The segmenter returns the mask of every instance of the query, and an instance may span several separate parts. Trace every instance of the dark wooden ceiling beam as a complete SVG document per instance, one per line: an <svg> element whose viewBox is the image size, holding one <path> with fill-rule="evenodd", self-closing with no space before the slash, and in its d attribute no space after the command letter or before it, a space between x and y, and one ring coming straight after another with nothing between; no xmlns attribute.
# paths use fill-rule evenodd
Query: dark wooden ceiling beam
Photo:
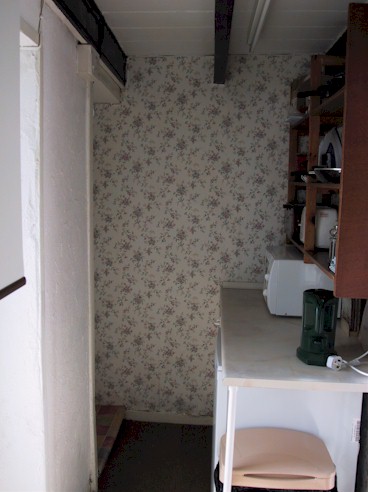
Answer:
<svg viewBox="0 0 368 492"><path fill-rule="evenodd" d="M216 0L215 5L215 46L214 69L214 84L224 84L225 80L229 49L234 0Z"/></svg>

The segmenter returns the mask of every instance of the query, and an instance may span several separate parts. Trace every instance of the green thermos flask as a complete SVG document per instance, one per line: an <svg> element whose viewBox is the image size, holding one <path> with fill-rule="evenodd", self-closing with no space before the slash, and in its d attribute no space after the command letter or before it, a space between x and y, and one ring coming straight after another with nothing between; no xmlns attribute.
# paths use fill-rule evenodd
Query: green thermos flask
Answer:
<svg viewBox="0 0 368 492"><path fill-rule="evenodd" d="M301 343L297 350L297 357L306 364L320 366L325 366L329 356L335 354L334 350L338 305L338 299L334 296L332 291L321 289L310 289L303 292L303 309L302 328Z"/></svg>

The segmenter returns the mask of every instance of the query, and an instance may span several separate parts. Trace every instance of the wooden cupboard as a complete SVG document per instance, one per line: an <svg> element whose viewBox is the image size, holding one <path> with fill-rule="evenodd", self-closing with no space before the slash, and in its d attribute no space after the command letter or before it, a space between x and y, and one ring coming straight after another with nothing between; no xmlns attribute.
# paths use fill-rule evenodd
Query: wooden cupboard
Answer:
<svg viewBox="0 0 368 492"><path fill-rule="evenodd" d="M301 115L298 121L290 124L288 201L286 207L292 211L292 221L287 236L289 241L295 244L304 254L304 262L317 264L328 276L334 279L334 292L337 297L352 298L368 298L368 4L350 4L348 15L346 57L319 55L311 57L310 73L305 79L296 81L292 88L292 94L310 94L307 98L308 103L303 105L303 97L299 102L299 109L306 112ZM342 127L342 157L340 182L319 182L309 174L317 166L320 142L327 131L334 127ZM336 250L336 264L334 274L329 267L329 254L327 250L318 250L315 246L315 225L316 209L319 204L338 208L338 232ZM304 243L300 243L299 234L301 211L305 205L305 232ZM323 96L321 88L326 88L325 79L337 81L342 85L329 93L325 89Z"/></svg>

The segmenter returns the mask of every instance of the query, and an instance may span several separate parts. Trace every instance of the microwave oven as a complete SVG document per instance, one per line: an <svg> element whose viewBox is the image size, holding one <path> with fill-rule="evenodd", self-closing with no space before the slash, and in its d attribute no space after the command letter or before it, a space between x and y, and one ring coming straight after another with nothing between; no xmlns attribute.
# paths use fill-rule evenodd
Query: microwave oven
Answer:
<svg viewBox="0 0 368 492"><path fill-rule="evenodd" d="M302 253L294 246L288 245L274 247L268 248L266 252L266 271L264 279L263 292L264 299L271 314L283 316L292 316L301 317L303 313L303 294L304 290L321 288L322 289L333 290L333 281L314 264L308 264L304 263Z"/></svg>

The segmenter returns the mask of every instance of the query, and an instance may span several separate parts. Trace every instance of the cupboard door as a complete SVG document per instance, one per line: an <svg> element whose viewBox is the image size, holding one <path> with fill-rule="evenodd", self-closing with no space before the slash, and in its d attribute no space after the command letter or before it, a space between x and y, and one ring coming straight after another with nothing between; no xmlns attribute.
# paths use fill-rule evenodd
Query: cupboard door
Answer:
<svg viewBox="0 0 368 492"><path fill-rule="evenodd" d="M335 295L339 297L358 298L368 298L368 93L368 4L351 4L349 8L349 19L347 35L347 49L345 73L345 95L343 141L343 160L340 192L339 229L337 245L337 261L335 277Z"/></svg>

